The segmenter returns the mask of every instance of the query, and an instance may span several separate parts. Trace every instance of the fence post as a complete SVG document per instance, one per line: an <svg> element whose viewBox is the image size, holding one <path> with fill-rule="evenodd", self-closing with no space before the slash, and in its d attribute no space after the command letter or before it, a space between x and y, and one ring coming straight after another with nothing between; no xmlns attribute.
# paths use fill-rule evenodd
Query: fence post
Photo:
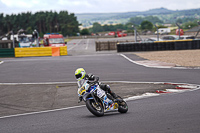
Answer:
<svg viewBox="0 0 200 133"><path fill-rule="evenodd" d="M98 43L99 42L95 41L96 51L98 51Z"/></svg>
<svg viewBox="0 0 200 133"><path fill-rule="evenodd" d="M108 49L110 52L110 42L108 40Z"/></svg>

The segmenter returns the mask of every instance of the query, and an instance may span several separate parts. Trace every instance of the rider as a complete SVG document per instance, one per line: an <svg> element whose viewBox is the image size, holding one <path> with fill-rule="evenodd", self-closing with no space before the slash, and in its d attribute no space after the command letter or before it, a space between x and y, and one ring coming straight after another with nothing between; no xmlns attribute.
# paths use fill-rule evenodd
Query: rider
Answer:
<svg viewBox="0 0 200 133"><path fill-rule="evenodd" d="M78 68L75 72L75 76L78 81L77 82L79 88L82 87L82 86L85 82L87 79L89 84L91 80L91 83L93 80L94 82L96 77L92 74L86 74L85 70L82 68ZM111 90L109 85L103 84L101 82L100 87L100 88L107 92L115 99L117 99L118 96L112 91ZM81 98L80 100L82 100Z"/></svg>

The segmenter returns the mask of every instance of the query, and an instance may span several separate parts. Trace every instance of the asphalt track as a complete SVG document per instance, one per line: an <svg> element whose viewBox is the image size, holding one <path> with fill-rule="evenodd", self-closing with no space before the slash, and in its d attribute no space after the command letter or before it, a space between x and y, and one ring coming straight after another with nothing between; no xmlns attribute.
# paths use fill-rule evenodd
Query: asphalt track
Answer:
<svg viewBox="0 0 200 133"><path fill-rule="evenodd" d="M166 94L143 99L130 101L128 102L129 110L127 114L120 114L116 112L106 114L104 117L98 118L94 116L84 107L73 108L57 111L43 113L39 113L5 118L0 119L0 131L3 133L41 133L45 133L88 132L94 132L98 133L107 132L114 132L118 133L125 132L134 132L138 133L143 132L166 132L189 133L187 132L198 133L200 129L199 125L200 121L200 90L194 90L188 92L180 93ZM74 40L68 43L69 56L61 57L22 58L12 59L3 59L4 63L0 65L0 77L1 83L6 83L55 82L74 82L74 72L76 68L81 67L85 68L87 72L91 72L100 77L104 81L123 81L146 82L170 82L181 83L200 84L199 77L200 69L173 69L153 68L149 68L132 63L114 51L108 52L95 52L94 39L82 39L80 40ZM139 60L144 60L131 53L123 53L134 61Z"/></svg>
<svg viewBox="0 0 200 133"><path fill-rule="evenodd" d="M199 116L199 107L200 109L199 100L199 90L197 91L184 93L172 95L165 95L132 101L128 102L129 110L127 114L120 114L116 112L112 113L105 114L105 116L100 118L92 115L85 107L81 107L52 112L43 113L7 118L0 120L1 127L0 128L2 133L61 133L86 132L90 133L115 132L119 133L126 132L134 132L138 133L145 132L159 133L162 132L169 133L173 132L180 133L198 133L200 129L199 124L200 119Z"/></svg>

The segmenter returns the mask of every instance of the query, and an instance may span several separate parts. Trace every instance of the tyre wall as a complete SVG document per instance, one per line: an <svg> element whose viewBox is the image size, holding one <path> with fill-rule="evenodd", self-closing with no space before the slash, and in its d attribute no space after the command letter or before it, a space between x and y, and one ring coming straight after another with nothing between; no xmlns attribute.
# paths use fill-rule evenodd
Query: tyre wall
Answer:
<svg viewBox="0 0 200 133"><path fill-rule="evenodd" d="M200 40L194 40L191 39L187 40L181 40L167 41L163 41L147 42L137 43L133 42L125 43L118 43L117 46L117 52L125 52L142 51L154 51L171 50L181 50L196 49L200 49Z"/></svg>

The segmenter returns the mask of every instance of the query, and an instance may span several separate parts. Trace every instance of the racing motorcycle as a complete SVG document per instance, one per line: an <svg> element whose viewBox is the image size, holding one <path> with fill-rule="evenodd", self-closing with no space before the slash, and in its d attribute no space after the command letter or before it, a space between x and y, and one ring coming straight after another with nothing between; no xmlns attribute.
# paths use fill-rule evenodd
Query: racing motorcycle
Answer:
<svg viewBox="0 0 200 133"><path fill-rule="evenodd" d="M117 99L113 99L113 97L108 93L100 88L100 84L98 76L95 81L88 83L86 80L82 87L78 89L78 94L80 98L81 98L79 102L80 102L83 100L86 104L87 109L94 115L99 117L104 115L105 112L116 111L120 112L121 113L126 113L128 110L128 106L126 102L125 102L119 95Z"/></svg>

